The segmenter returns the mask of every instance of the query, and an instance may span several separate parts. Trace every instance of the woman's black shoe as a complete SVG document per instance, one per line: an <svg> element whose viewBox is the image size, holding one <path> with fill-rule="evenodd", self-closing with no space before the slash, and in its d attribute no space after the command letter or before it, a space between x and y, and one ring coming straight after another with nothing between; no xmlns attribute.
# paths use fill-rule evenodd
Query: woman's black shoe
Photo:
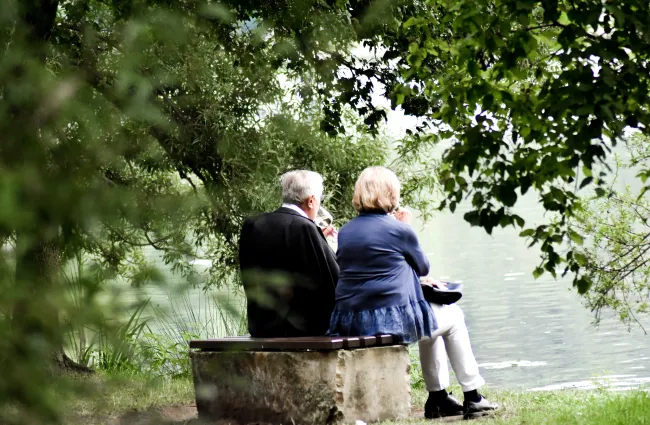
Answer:
<svg viewBox="0 0 650 425"><path fill-rule="evenodd" d="M464 409L464 419L473 419L484 416L488 415L492 411L498 409L498 404L488 401L484 396L480 395L480 400L477 402L465 402Z"/></svg>
<svg viewBox="0 0 650 425"><path fill-rule="evenodd" d="M463 415L463 405L455 398L450 394L442 400L436 401L432 398L430 394L425 404L425 410L424 414L425 418L430 419L452 416Z"/></svg>

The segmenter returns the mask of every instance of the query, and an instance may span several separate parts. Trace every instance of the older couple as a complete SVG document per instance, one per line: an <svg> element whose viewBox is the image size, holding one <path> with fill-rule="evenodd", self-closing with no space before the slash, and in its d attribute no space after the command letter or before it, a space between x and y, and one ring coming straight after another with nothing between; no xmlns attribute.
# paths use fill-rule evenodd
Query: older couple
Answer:
<svg viewBox="0 0 650 425"><path fill-rule="evenodd" d="M248 219L243 225L240 242L240 262L243 283L248 301L249 332L255 337L273 337L329 335L354 336L392 334L406 344L418 342L423 373L429 396L425 406L425 418L461 415L468 419L483 416L498 407L477 393L484 382L473 354L462 311L456 304L442 305L428 303L423 296L419 281L429 273L429 263L410 224L411 217L409 212L399 208L400 184L394 173L383 167L372 167L363 171L355 184L353 204L359 215L342 227L338 236L338 249L336 259L325 238L337 232L331 227L321 229L313 222L323 199L323 178L315 172L302 170L289 172L281 178L283 204L280 209ZM449 382L448 357L464 392L464 405L446 392Z"/></svg>

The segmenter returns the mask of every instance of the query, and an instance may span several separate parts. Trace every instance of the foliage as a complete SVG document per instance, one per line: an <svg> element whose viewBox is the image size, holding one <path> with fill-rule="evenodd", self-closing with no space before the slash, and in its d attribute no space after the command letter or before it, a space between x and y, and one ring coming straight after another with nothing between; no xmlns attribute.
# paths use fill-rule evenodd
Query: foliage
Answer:
<svg viewBox="0 0 650 425"><path fill-rule="evenodd" d="M142 362L139 356L140 350L140 342L148 329L148 319L145 314L150 308L149 299L130 299L117 295L121 302L114 300L101 303L94 299L97 295L107 295L102 293L103 285L112 283L95 278L92 262L78 255L63 270L63 283L62 287L69 299L69 306L63 305L61 316L62 320L63 350L72 360L81 365L112 373L138 373L142 371Z"/></svg>
<svg viewBox="0 0 650 425"><path fill-rule="evenodd" d="M568 240L582 237L569 231L569 223L579 209L578 191L593 186L598 197L606 194L602 178L607 172L606 160L626 128L646 129L650 121L648 56L650 8L647 2L632 0L614 4L597 0L559 1L461 0L375 2L384 6L374 14L373 25L354 27L358 38L372 55L339 58L345 75L337 80L338 95L332 96L329 108L336 111L337 102L353 100L362 114L374 117L382 112L374 104L366 83L373 80L382 86L395 107L401 106L405 113L419 118L417 127L401 145L400 152L412 158L444 140L451 143L444 147L439 181L446 195L440 206L454 211L460 202L471 202L471 209L465 215L465 220L490 232L497 226L522 227L521 236L540 246L544 257L534 276L548 272L555 276L557 268L574 275L574 284L582 294L593 284L571 249L565 253L558 250ZM530 229L516 212L516 200L532 189L536 192L544 208L551 213L548 221ZM367 2L350 2L350 16L358 17ZM372 119L367 123L372 127L378 122Z"/></svg>
<svg viewBox="0 0 650 425"><path fill-rule="evenodd" d="M646 34L650 28L648 3L632 1L617 5L588 0L575 2L518 2L512 1L434 2L440 12L432 17L415 17L403 24L404 30L413 36L403 76L418 95L426 98L431 108L429 117L438 129L436 138L454 137L455 142L444 154L442 180L448 198L442 204L452 209L465 197L471 198L472 210L465 215L466 220L491 232L494 227L510 225L524 227L524 221L512 210L518 197L532 188L537 191L544 208L560 217L558 221L524 230L521 235L541 245L545 260L535 275L547 271L554 275L557 267L564 263L564 273L575 272L574 284L582 294L591 286L589 276L580 272L581 264L570 250L562 256L557 249L565 240L580 238L569 231L568 223L578 208L577 190L596 183L595 193L605 195L597 170L627 126L642 127L650 124L647 62L648 54ZM444 29L443 35L429 33L433 26Z"/></svg>
<svg viewBox="0 0 650 425"><path fill-rule="evenodd" d="M164 260L173 266L175 271L190 275L195 273L189 262L197 257L208 258L215 264L207 275L200 278L206 286L221 285L231 280L236 264L236 244L240 224L246 216L275 207L277 203L277 176L288 169L303 167L323 172L332 186L347 188L363 166L382 161L382 146L367 138L342 137L332 140L325 138L318 128L319 109L295 100L280 83L282 78L297 78L296 71L283 66L284 54L277 51L279 39L267 37L270 30L261 25L244 25L209 2L197 8L191 3L152 2L152 6L124 7L89 1L83 8L79 2L60 2L60 17L63 24L57 26L52 36L53 67L75 72L80 84L94 93L100 104L93 106L102 117L113 115L118 122L97 137L110 145L116 159L102 170L104 179L130 192L131 211L114 218L96 240L101 246L83 247L106 260L107 265L122 271L125 257L142 245L152 246L164 253ZM140 269L130 271L139 281L149 280L147 269L143 263ZM350 214L347 199L334 197L334 206ZM170 33L169 25L179 29ZM275 16L276 8L267 12Z"/></svg>
<svg viewBox="0 0 650 425"><path fill-rule="evenodd" d="M78 257L71 261L68 268L62 271L63 287L69 296L71 307L68 309L69 313L68 317L63 317L62 322L64 329L64 346L70 357L76 362L84 366L90 366L94 347L94 341L89 341L90 335L86 323L83 321L74 320L85 312L87 308L86 301L89 295L86 286L84 285L85 263L81 257L77 256Z"/></svg>
<svg viewBox="0 0 650 425"><path fill-rule="evenodd" d="M143 317L150 304L148 299L139 300L118 304L113 302L103 306L92 299L93 295L100 293L104 282L89 276L88 261L79 256L70 262L63 273L64 289L70 297L70 307L62 309L62 332L64 336L63 349L75 362L83 366L97 368L109 372L133 372L139 370L140 366L135 357L138 347L138 342L147 328L147 318Z"/></svg>
<svg viewBox="0 0 650 425"><path fill-rule="evenodd" d="M168 295L168 304L152 306L152 320L147 332L139 343L140 350L139 359L142 369L156 376L178 378L192 376L188 353L188 342L192 339L204 339L243 335L247 333L247 325L245 311L245 299L240 295L234 295L212 291L206 291L192 298L187 291L177 295Z"/></svg>
<svg viewBox="0 0 650 425"><path fill-rule="evenodd" d="M410 373L410 378L411 388L415 390L426 390L419 357L419 352L417 352L411 348L409 350L411 364Z"/></svg>
<svg viewBox="0 0 650 425"><path fill-rule="evenodd" d="M95 364L99 368L108 372L130 372L139 370L140 366L134 359L137 348L136 344L143 334L146 328L147 321L142 319L142 315L149 302L145 302L136 307L128 319L128 320L122 323L114 324L105 322L94 332L97 338L95 354L96 354Z"/></svg>
<svg viewBox="0 0 650 425"><path fill-rule="evenodd" d="M69 317L64 318L65 351L76 363L113 375L140 375L170 378L187 377L191 375L188 353L188 343L190 339L213 338L246 334L245 298L240 293L220 292L213 289L200 292L190 291L190 287L179 287L168 293L163 304L153 304L149 298L129 300L132 296L118 292L117 297L121 300L126 300L118 310L116 304L108 303L109 309L93 306L94 322L73 319L88 311L89 288L83 285L88 278L90 262L79 257L72 261L64 272L65 288L74 307L69 309ZM97 292L99 283L94 280L95 286L90 289ZM115 284L123 286L120 282L108 282L100 284Z"/></svg>
<svg viewBox="0 0 650 425"><path fill-rule="evenodd" d="M637 133L626 138L624 155L617 157L616 170L606 197L590 196L582 200L583 207L578 213L572 224L576 231L589 236L583 244L574 244L574 257L583 264L593 285L585 295L586 305L595 312L598 320L604 310L613 310L622 321L628 324L635 322L643 327L641 318L649 313L650 281L650 226L648 222L650 207L650 199L644 190L634 189L623 181L624 177L635 174L640 167L646 166L650 150L647 137Z"/></svg>
<svg viewBox="0 0 650 425"><path fill-rule="evenodd" d="M323 172L332 188L330 203L341 220L353 213L348 199L351 186L362 167L384 161L385 145L361 134L327 138L319 127L323 114L318 92L332 90L324 81L311 83L315 66L324 67L319 51L345 51L351 39L341 25L346 23L346 7L338 4L334 9L310 2L287 2L272 8L237 2L220 4L210 1L5 0L0 3L0 125L4 140L0 149L0 239L16 248L4 251L0 263L0 312L0 416L9 403L21 412L12 422L56 422L60 406L48 391L52 364L67 364L63 355L64 336L88 328L100 329L111 307L102 305L105 283L119 278L137 285L160 282L163 276L146 260L146 249L159 250L167 264L194 284L220 287L234 282L238 229L245 216L277 207L277 178L287 169L303 167ZM69 262L80 255L94 263L79 282L85 289L81 304L66 294L64 273ZM129 354L113 346L99 362L110 368L124 368ZM209 258L214 264L205 276L198 276L191 262L197 258ZM89 340L74 349L79 360L88 361ZM126 327L116 332L128 340L143 329ZM299 93L303 82L315 91L311 97Z"/></svg>

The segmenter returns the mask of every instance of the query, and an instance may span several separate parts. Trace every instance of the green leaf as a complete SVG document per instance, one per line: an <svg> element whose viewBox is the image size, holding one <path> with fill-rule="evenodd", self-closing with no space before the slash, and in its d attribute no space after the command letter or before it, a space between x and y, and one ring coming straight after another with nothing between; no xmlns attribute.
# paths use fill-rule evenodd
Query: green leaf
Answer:
<svg viewBox="0 0 650 425"><path fill-rule="evenodd" d="M587 264L589 262L588 261L587 257L583 254L579 252L576 252L574 251L573 257L580 266L583 266Z"/></svg>
<svg viewBox="0 0 650 425"><path fill-rule="evenodd" d="M445 191L449 193L453 191L455 187L455 182L453 178L449 178L445 183L444 186Z"/></svg>
<svg viewBox="0 0 650 425"><path fill-rule="evenodd" d="M496 193L497 199L499 199L506 207L510 207L514 206L517 200L517 195L515 191L515 187L509 182L503 185L496 188Z"/></svg>
<svg viewBox="0 0 650 425"><path fill-rule="evenodd" d="M594 105L592 104L586 104L579 107L576 111L576 115L583 116L589 115L593 113L594 109Z"/></svg>
<svg viewBox="0 0 650 425"><path fill-rule="evenodd" d="M472 60L468 62L467 67L468 72L470 76L474 77L478 74L479 70L477 63L473 60Z"/></svg>
<svg viewBox="0 0 650 425"><path fill-rule="evenodd" d="M420 55L419 54L417 55L413 55L409 57L409 63L416 69L421 67L424 58Z"/></svg>
<svg viewBox="0 0 650 425"><path fill-rule="evenodd" d="M533 229L527 229L519 233L520 238L521 237L531 237L535 234L535 230Z"/></svg>
<svg viewBox="0 0 650 425"><path fill-rule="evenodd" d="M210 3L202 6L199 11L199 14L208 19L212 19L221 21L225 23L229 23L233 21L234 17L232 13L228 8L223 5L219 3Z"/></svg>
<svg viewBox="0 0 650 425"><path fill-rule="evenodd" d="M403 29L407 29L414 25L419 24L420 21L421 20L415 17L411 17L405 21L402 25Z"/></svg>
<svg viewBox="0 0 650 425"><path fill-rule="evenodd" d="M523 228L525 224L525 220L521 217L515 214L512 217L516 223L520 228Z"/></svg>
<svg viewBox="0 0 650 425"><path fill-rule="evenodd" d="M587 277L586 276L582 276L575 281L574 284L578 289L579 294L584 294L589 290L592 285L592 284L591 280Z"/></svg>
<svg viewBox="0 0 650 425"><path fill-rule="evenodd" d="M566 12L561 12L558 22L562 25L566 26L570 24L571 22Z"/></svg>
<svg viewBox="0 0 650 425"><path fill-rule="evenodd" d="M544 274L545 271L544 270L542 267L538 267L534 269L533 274L534 279L537 279Z"/></svg>
<svg viewBox="0 0 650 425"><path fill-rule="evenodd" d="M588 185L593 181L593 177L586 177L581 183L579 187L581 189Z"/></svg>
<svg viewBox="0 0 650 425"><path fill-rule="evenodd" d="M575 243L579 245L582 245L584 242L583 237L575 231L569 230L569 233L568 231L571 240Z"/></svg>

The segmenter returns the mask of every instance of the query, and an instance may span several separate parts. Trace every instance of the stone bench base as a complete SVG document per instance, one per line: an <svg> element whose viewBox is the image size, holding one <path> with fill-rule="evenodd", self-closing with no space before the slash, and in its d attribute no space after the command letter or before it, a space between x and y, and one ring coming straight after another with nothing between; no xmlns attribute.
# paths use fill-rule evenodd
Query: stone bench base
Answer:
<svg viewBox="0 0 650 425"><path fill-rule="evenodd" d="M369 422L407 418L410 410L410 360L407 348L402 345L351 350L292 352L223 352L195 351L190 353L192 364L198 414L200 418L209 422L226 419L240 424L259 423L314 425L353 423L357 420Z"/></svg>

